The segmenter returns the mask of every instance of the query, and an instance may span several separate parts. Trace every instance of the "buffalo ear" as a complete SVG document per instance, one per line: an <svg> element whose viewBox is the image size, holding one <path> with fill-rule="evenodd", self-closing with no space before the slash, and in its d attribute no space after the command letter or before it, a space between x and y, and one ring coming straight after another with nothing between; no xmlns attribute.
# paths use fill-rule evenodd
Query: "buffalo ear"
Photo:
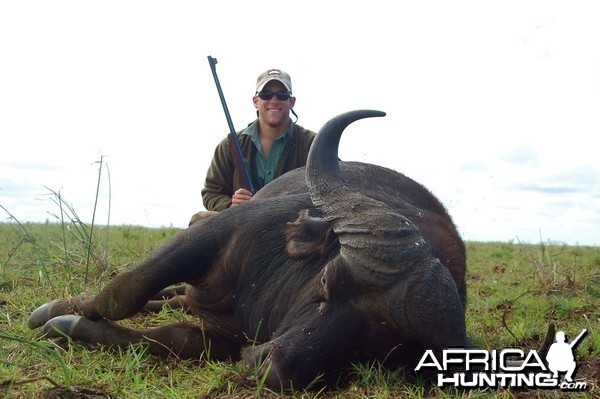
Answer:
<svg viewBox="0 0 600 399"><path fill-rule="evenodd" d="M324 219L320 217L314 217L309 215L309 210L305 209L300 211L297 219L293 222L289 222L285 228L286 244L286 250L290 258L295 259L317 258L325 256L328 252L329 245L337 238L333 231L332 226Z"/></svg>

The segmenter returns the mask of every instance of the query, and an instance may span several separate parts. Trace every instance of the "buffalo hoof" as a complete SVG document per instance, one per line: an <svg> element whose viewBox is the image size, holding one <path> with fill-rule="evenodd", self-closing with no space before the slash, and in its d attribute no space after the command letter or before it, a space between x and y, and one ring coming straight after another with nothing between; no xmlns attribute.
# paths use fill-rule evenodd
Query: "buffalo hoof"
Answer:
<svg viewBox="0 0 600 399"><path fill-rule="evenodd" d="M55 300L50 302L49 302L40 306L34 310L31 314L29 318L28 323L29 328L34 329L42 326L49 320L53 318L52 311L53 306L61 300Z"/></svg>
<svg viewBox="0 0 600 399"><path fill-rule="evenodd" d="M47 338L58 338L66 336L72 336L74 330L76 326L81 320L86 318L81 316L71 315L65 315L61 316L55 317L48 321L44 324L42 330L41 335Z"/></svg>

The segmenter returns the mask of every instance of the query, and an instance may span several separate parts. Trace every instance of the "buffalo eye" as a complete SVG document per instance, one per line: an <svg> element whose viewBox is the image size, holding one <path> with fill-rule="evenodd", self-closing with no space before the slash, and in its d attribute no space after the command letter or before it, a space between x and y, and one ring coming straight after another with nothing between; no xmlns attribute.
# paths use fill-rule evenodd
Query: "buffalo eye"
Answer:
<svg viewBox="0 0 600 399"><path fill-rule="evenodd" d="M329 301L330 299L330 293L327 284L327 278L325 274L325 272L321 277L319 281L320 285L321 294L324 301Z"/></svg>

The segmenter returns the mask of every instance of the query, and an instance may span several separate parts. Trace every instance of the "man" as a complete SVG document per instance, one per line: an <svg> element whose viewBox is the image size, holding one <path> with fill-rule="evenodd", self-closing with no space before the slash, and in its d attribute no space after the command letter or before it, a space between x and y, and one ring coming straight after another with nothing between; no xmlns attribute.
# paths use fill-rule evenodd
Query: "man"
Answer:
<svg viewBox="0 0 600 399"><path fill-rule="evenodd" d="M562 331L558 331L555 336L556 342L551 345L547 354L546 359L548 363L548 367L552 372L554 378L558 378L558 372L566 372L565 379L568 383L573 381L572 377L576 367L576 364L574 360L573 348L576 344L579 337L571 343L567 343L565 333Z"/></svg>
<svg viewBox="0 0 600 399"><path fill-rule="evenodd" d="M254 186L258 190L277 177L291 170L305 165L309 149L316 134L291 121L290 111L295 114L293 110L296 100L292 93L291 77L280 69L270 69L260 75L257 80L253 103L257 111L257 119L245 129L237 133L241 148L247 163ZM202 191L203 204L208 211L220 211L243 203L251 199L252 193L241 186L240 179L241 171L235 169L227 138L224 138L216 148L212 162L206 174L205 186Z"/></svg>

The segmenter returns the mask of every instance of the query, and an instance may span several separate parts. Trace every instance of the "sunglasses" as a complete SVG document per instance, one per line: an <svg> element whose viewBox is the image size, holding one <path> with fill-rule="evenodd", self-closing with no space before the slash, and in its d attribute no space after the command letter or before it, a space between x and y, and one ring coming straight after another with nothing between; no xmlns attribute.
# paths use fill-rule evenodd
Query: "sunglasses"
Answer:
<svg viewBox="0 0 600 399"><path fill-rule="evenodd" d="M292 96L290 92L276 92L276 93L269 91L262 91L258 93L258 95L261 99L266 101L271 100L275 95L279 101L286 101L290 99L291 95Z"/></svg>

